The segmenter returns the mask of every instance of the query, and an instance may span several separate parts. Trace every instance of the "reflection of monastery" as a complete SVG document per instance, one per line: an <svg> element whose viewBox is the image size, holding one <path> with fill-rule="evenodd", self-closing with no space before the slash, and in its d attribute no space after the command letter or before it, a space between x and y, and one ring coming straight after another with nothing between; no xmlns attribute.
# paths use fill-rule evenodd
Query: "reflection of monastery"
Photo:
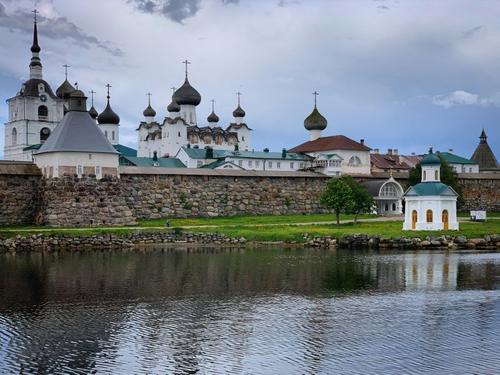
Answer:
<svg viewBox="0 0 500 375"><path fill-rule="evenodd" d="M401 214L402 187L395 179L387 180L388 175L400 176L420 162L422 155L400 155L397 149L390 149L384 154L368 146L363 139L356 141L344 135L322 135L328 124L327 119L320 113L316 100L318 95L315 91L313 110L302 123L309 134L309 140L299 145L276 152L267 149L255 150L253 143L254 132L247 121L247 115L240 102L239 92L232 122L222 125L212 100L211 112L205 120L200 116L198 107L203 98L189 81L187 60L183 85L173 91L164 117L155 110L149 101L137 128L138 142L137 150L120 143L120 117L111 106L109 84L106 107L99 114L94 106L93 95L88 109L84 92L70 84L67 77L55 92L43 77L41 50L35 17L28 78L14 96L7 100L9 116L5 128L4 157L8 160L33 161L39 165L47 178L66 175L119 176L120 166L175 168L233 169L257 171L286 172L314 171L330 176L350 175L371 180L366 185L377 201L380 214ZM471 159L460 157L451 151L438 153L459 173L500 172L496 158L488 144L486 134L483 130L478 146Z"/></svg>

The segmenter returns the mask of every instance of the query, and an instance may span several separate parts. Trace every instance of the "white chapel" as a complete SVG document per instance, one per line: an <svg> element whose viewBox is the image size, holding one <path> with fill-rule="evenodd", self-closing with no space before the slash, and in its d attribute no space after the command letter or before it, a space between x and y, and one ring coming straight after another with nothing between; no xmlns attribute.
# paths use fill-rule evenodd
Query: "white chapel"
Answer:
<svg viewBox="0 0 500 375"><path fill-rule="evenodd" d="M449 186L440 182L440 170L441 162L439 157L433 153L431 147L429 154L425 155L421 162L422 174L422 181L408 189L404 194L405 206L405 218L403 226L403 230L458 230L459 226L457 218L457 200L458 194Z"/></svg>

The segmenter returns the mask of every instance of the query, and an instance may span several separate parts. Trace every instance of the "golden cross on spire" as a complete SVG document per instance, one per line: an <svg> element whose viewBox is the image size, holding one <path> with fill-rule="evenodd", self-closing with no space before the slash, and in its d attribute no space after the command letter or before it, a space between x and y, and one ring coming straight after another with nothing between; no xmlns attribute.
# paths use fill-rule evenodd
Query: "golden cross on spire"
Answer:
<svg viewBox="0 0 500 375"><path fill-rule="evenodd" d="M211 100L212 106L212 112L214 112L214 108L215 100L213 99Z"/></svg>
<svg viewBox="0 0 500 375"><path fill-rule="evenodd" d="M241 92L237 92L236 94L237 96L238 106L240 106L240 97L242 94Z"/></svg>
<svg viewBox="0 0 500 375"><path fill-rule="evenodd" d="M34 21L36 24L37 20L37 14L40 12L36 9L35 9L31 12L34 13Z"/></svg>
<svg viewBox="0 0 500 375"><path fill-rule="evenodd" d="M192 63L190 62L186 59L186 60L181 63L185 64L185 75L187 79L188 76L188 65Z"/></svg>
<svg viewBox="0 0 500 375"><path fill-rule="evenodd" d="M65 78L67 81L68 73L68 68L69 68L71 67L67 64L64 64L63 66L65 69Z"/></svg>
<svg viewBox="0 0 500 375"><path fill-rule="evenodd" d="M317 102L317 96L320 94L316 91L313 92L314 98L314 105L316 108Z"/></svg>
<svg viewBox="0 0 500 375"><path fill-rule="evenodd" d="M150 105L150 100L152 95L149 91L146 95L148 96L148 105Z"/></svg>

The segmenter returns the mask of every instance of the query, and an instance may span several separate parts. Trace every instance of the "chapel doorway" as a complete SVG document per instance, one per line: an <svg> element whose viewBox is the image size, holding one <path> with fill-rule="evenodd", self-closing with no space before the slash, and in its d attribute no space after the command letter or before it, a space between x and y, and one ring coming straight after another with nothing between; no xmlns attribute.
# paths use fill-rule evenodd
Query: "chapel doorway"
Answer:
<svg viewBox="0 0 500 375"><path fill-rule="evenodd" d="M444 230L448 230L449 228L449 217L448 212L447 210L443 210L442 215L443 228Z"/></svg>

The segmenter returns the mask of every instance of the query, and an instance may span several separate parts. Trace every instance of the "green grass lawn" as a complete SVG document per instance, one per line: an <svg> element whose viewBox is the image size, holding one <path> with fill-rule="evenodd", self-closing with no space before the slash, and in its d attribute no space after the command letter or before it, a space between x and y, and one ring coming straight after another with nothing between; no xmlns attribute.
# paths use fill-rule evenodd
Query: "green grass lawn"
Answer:
<svg viewBox="0 0 500 375"><path fill-rule="evenodd" d="M215 232L224 234L231 237L244 237L248 240L265 241L303 241L303 234L307 233L311 236L326 236L339 237L350 234L363 234L380 235L386 237L397 237L401 236L410 237L418 237L423 238L429 235L463 235L467 237L481 237L488 234L500 234L500 221L492 221L481 223L475 222L460 223L460 231L420 232L402 231L402 221L387 221L385 222L368 222L355 224L351 223L347 224L309 225L256 226L252 227L236 226L222 226L215 228L193 228L188 230L195 232Z"/></svg>
<svg viewBox="0 0 500 375"><path fill-rule="evenodd" d="M422 238L428 235L437 235L444 234L455 235L460 234L469 237L479 237L489 234L500 234L500 220L494 219L484 222L460 222L460 232L420 232L402 231L402 220L378 222L347 223L338 225L334 224L319 224L293 225L299 223L329 222L336 220L332 214L312 214L314 215L252 216L244 216L201 218L169 219L170 227L163 229L166 219L150 220L141 220L137 228L131 227L62 228L57 228L34 226L0 227L0 236L7 237L18 235L25 236L38 233L51 234L78 235L87 235L109 234L124 235L137 231L147 231L170 230L177 228L191 227L182 230L203 233L221 233L231 237L244 237L248 240L265 241L303 241L303 234L307 233L311 236L326 236L339 237L350 234L375 234L387 237L409 236ZM341 220L353 219L353 215L342 215ZM371 218L375 215L363 215L359 218ZM192 226L207 226L197 228Z"/></svg>
<svg viewBox="0 0 500 375"><path fill-rule="evenodd" d="M262 215L240 216L207 217L185 218L180 218L144 220L139 220L139 226L146 227L161 227L165 225L167 219L172 227L194 226L203 225L234 225L277 224L281 223L286 224L298 223L319 222L336 221L334 214L309 214L307 215L295 214L293 215ZM340 220L352 220L355 215L341 214ZM378 216L374 215L364 214L357 217L360 218L374 218Z"/></svg>

